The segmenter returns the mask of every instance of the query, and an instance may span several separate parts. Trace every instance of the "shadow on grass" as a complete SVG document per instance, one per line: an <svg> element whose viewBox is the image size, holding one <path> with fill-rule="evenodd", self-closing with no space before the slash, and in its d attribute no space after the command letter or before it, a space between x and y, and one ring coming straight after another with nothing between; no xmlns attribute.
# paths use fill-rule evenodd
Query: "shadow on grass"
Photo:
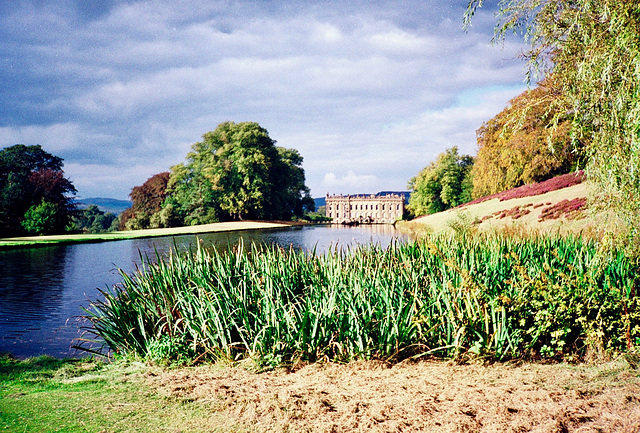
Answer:
<svg viewBox="0 0 640 433"><path fill-rule="evenodd" d="M100 363L83 359L59 359L46 356L42 356L23 360L19 360L7 354L0 354L0 381L15 380L46 380L62 376L74 376L85 373L90 370L95 370L100 369Z"/></svg>

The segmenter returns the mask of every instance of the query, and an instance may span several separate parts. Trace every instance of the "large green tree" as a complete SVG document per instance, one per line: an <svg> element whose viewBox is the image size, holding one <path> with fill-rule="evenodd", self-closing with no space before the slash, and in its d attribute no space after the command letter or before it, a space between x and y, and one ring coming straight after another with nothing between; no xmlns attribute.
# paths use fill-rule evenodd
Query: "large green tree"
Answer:
<svg viewBox="0 0 640 433"><path fill-rule="evenodd" d="M31 233L37 234L37 227L47 227L46 232L51 233L58 233L63 232L70 221L75 209L73 198L76 190L72 183L64 176L62 159L45 151L38 145L28 146L20 144L0 150L0 236L7 236L19 234L26 230ZM33 224L22 224L29 209ZM46 225L41 225L34 220L49 221ZM54 208L54 216L50 215Z"/></svg>
<svg viewBox="0 0 640 433"><path fill-rule="evenodd" d="M640 4L635 0L504 0L500 4L496 29L496 40L513 31L520 32L531 45L525 56L530 61L530 71L552 72L562 96L554 104L566 108L572 119L572 136L580 142L586 143L587 175L594 183L599 194L599 203L611 208L622 218L634 243L640 239L640 138L640 27ZM466 21L470 20L475 10L483 5L483 0L469 0ZM558 116L564 115L559 109Z"/></svg>
<svg viewBox="0 0 640 433"><path fill-rule="evenodd" d="M408 186L411 191L408 208L411 213L416 216L435 213L445 210L471 200L472 182L470 176L471 169L473 165L473 158L468 155L459 155L457 147L453 147L438 155L437 159L420 171L417 176L411 179Z"/></svg>
<svg viewBox="0 0 640 433"><path fill-rule="evenodd" d="M313 209L313 201L305 184L305 178L302 166L303 159L297 150L277 147L265 128L254 122L224 122L213 131L205 133L201 142L195 143L187 156L187 161L172 167L168 188L168 196L160 213L161 220L172 223L199 224L232 219L289 219L294 215L301 216L305 208Z"/></svg>
<svg viewBox="0 0 640 433"><path fill-rule="evenodd" d="M272 197L271 210L271 218L288 220L293 215L297 217L302 217L306 211L315 211L315 203L310 194L310 190L305 184L305 173L302 167L303 158L296 149L289 149L276 146L278 153L279 159L274 166L271 175L273 182L274 193Z"/></svg>

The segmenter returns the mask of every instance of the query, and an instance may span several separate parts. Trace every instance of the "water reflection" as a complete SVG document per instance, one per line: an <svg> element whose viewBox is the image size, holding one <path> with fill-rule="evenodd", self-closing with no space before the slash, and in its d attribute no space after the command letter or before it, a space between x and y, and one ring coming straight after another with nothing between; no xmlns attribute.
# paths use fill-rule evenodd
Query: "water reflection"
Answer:
<svg viewBox="0 0 640 433"><path fill-rule="evenodd" d="M83 313L82 308L99 296L98 288L103 289L118 283L120 279L117 269L121 268L126 272L132 272L140 262L140 256L166 256L171 249L195 248L196 241L209 248L225 249L236 244L241 240L248 246L251 242L271 244L307 251L315 250L320 254L331 248L359 245L378 244L385 248L395 238L405 238L396 232L391 225L353 227L331 226L305 226L280 229L219 233L86 244L67 245L0 251L0 352L9 352L18 357L35 356L45 354L58 357L75 356L75 351L70 349L71 341L79 336L76 318Z"/></svg>
<svg viewBox="0 0 640 433"><path fill-rule="evenodd" d="M0 268L2 272L0 279L0 304L12 317L24 317L24 320L37 320L48 315L51 310L55 310L62 301L62 289L67 249L63 247L53 247L34 249L19 250L14 253L0 251ZM48 263L55 263L59 266L51 267Z"/></svg>

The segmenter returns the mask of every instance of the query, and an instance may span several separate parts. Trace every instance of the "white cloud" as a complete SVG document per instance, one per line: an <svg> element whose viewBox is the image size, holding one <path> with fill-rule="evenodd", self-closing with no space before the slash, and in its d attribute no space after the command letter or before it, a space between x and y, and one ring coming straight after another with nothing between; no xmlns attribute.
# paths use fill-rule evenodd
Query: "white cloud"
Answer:
<svg viewBox="0 0 640 433"><path fill-rule="evenodd" d="M356 190L359 190L366 193L370 188L375 187L377 179L375 175L357 175L353 170L348 170L343 176L339 176L332 172L326 173L324 176L322 184L326 188L335 192L336 189L346 190L352 193Z"/></svg>
<svg viewBox="0 0 640 433"><path fill-rule="evenodd" d="M112 164L70 163L65 164L65 174L72 182L78 191L78 195L83 198L94 197L104 197L126 199L134 186L142 185L146 180L155 174L165 171L168 171L168 167L164 166L160 161L152 160L147 164L137 164L128 166L114 167ZM121 182L113 182L114 175L123 180Z"/></svg>
<svg viewBox="0 0 640 433"><path fill-rule="evenodd" d="M469 34L460 30L463 7L438 1L376 2L305 1L301 2L173 2L158 0L147 2L116 2L110 12L86 22L78 21L69 9L18 7L2 20L0 52L14 68L0 71L0 80L9 90L0 93L0 105L7 109L0 117L0 145L41 143L46 150L63 157L82 196L104 196L119 190L117 198L125 198L132 187L185 158L190 144L224 120L259 122L281 146L297 148L304 157L308 184L315 196L342 187L335 193L372 192L383 189L404 189L408 179L445 148L458 145L464 153L475 153L475 129L502 109L507 100L519 92L523 65L514 59L518 46L508 42L503 50L489 45L491 15L482 11ZM44 25L52 34L38 36Z"/></svg>

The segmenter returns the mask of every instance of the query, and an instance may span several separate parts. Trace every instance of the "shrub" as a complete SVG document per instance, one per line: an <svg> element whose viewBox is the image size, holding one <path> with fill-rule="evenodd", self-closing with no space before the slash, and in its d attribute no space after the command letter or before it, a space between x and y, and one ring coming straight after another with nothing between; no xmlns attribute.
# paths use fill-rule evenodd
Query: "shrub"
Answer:
<svg viewBox="0 0 640 433"><path fill-rule="evenodd" d="M102 338L112 350L126 355L153 358L191 355L191 360L253 358L268 365L298 361L370 359L397 360L423 356L438 356L459 359L478 357L493 360L528 358L576 359L592 353L612 355L632 347L640 338L640 315L636 293L638 269L621 251L599 252L598 244L578 238L548 238L515 239L498 236L475 235L466 230L455 236L439 236L383 249L374 247L335 251L323 256L254 245L248 252L241 243L231 254L200 249L146 262L135 275L122 274L122 284L104 292L104 300L93 302L89 317L94 326L88 331ZM180 342L175 352L167 349L167 342Z"/></svg>

